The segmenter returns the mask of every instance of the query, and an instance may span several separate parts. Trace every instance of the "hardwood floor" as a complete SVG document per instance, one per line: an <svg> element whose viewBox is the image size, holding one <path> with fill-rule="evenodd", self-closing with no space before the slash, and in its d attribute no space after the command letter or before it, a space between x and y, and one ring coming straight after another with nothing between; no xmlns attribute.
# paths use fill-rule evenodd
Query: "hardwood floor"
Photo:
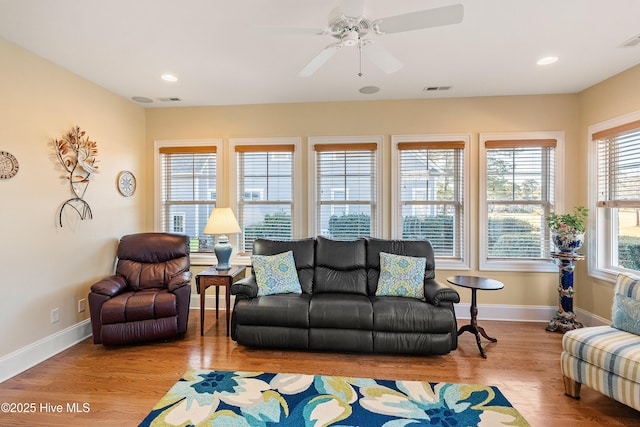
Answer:
<svg viewBox="0 0 640 427"><path fill-rule="evenodd" d="M227 337L223 313L217 323L212 312L207 312L204 338L199 335L199 311L191 311L188 334L183 339L169 342L113 348L93 344L90 338L44 362L0 384L0 401L21 405L35 403L36 413L0 413L0 425L57 426L136 426L187 368L323 374L379 378L473 383L498 386L507 398L533 426L640 426L640 413L584 386L578 401L565 397L559 363L562 335L546 332L542 323L479 321L489 335L499 338L497 343L482 342L488 356L485 360L480 356L473 336L467 332L460 336L458 349L449 355L428 357L389 355L369 355L290 351L257 350L240 346ZM78 411L68 412L67 404ZM52 412L60 407L62 413ZM469 323L461 319L460 324Z"/></svg>

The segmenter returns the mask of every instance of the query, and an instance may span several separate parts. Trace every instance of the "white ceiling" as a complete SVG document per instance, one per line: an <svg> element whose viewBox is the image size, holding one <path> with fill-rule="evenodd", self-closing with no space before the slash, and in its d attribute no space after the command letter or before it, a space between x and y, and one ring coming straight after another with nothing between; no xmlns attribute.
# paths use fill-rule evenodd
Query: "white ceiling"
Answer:
<svg viewBox="0 0 640 427"><path fill-rule="evenodd" d="M459 3L464 5L464 18L461 24L372 37L404 64L402 70L386 75L365 59L361 60L363 77L358 77L359 64L357 49L343 48L311 77L299 77L298 72L327 45L336 41L330 36L270 30L274 28L321 28L327 25L327 15L341 0L0 0L0 36L128 99L137 96L150 98L155 102L139 105L155 107L356 100L452 97L562 93L574 93L640 63L640 47L620 47L624 42L640 33L640 0L365 0L367 15L374 19ZM544 68L536 65L536 59L549 55L559 56L559 62ZM380 87L378 94L363 95L357 89L372 85ZM170 84L160 79L162 73L172 73L180 79ZM449 91L422 91L426 86L453 86ZM157 98L179 97L179 102L162 102Z"/></svg>

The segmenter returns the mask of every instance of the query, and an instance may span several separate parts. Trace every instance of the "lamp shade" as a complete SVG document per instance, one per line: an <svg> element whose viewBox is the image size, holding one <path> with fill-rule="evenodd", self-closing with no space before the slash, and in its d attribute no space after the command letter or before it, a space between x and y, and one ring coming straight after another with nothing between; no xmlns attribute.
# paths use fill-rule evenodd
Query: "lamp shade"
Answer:
<svg viewBox="0 0 640 427"><path fill-rule="evenodd" d="M202 233L209 235L222 235L240 233L241 229L231 208L214 208Z"/></svg>

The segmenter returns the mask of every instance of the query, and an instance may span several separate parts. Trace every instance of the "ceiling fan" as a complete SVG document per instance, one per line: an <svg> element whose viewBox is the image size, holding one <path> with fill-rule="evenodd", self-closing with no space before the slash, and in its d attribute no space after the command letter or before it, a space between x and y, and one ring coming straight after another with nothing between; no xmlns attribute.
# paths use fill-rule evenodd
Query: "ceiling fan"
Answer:
<svg viewBox="0 0 640 427"><path fill-rule="evenodd" d="M373 40L364 36L371 34L382 35L423 29L440 26L455 24L462 22L464 12L462 4L458 4L408 13L379 19L372 19L365 15L364 6L364 0L341 0L340 5L329 14L327 27L319 29L310 29L302 31L322 35L330 35L338 41L328 45L299 72L300 76L307 77L312 75L343 47L357 47L359 51L385 73L389 74L397 71L402 68L403 64L384 48Z"/></svg>

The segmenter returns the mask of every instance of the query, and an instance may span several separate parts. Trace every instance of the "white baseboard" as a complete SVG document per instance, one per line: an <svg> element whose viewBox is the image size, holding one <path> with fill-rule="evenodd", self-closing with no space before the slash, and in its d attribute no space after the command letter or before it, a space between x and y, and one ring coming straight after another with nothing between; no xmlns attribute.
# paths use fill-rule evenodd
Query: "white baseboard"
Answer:
<svg viewBox="0 0 640 427"><path fill-rule="evenodd" d="M90 320L85 320L19 349L0 358L0 383L28 369L91 336L92 332Z"/></svg>
<svg viewBox="0 0 640 427"><path fill-rule="evenodd" d="M205 296L205 310L215 310L215 303L216 305L215 296L215 292L211 292L211 295L207 293ZM190 301L190 309L199 310L200 306L200 294L192 294ZM226 304L223 292L221 293L219 299L219 310L226 310ZM235 296L231 294L230 299L230 307L233 308L235 300Z"/></svg>
<svg viewBox="0 0 640 427"><path fill-rule="evenodd" d="M610 325L611 321L576 307L575 312L576 316L578 319L585 327Z"/></svg>
<svg viewBox="0 0 640 427"><path fill-rule="evenodd" d="M548 322L555 314L557 306L522 306L500 305L483 305L481 304L477 306L478 312L477 319L489 320L508 321L531 322ZM469 303L454 304L457 319L471 319Z"/></svg>
<svg viewBox="0 0 640 427"><path fill-rule="evenodd" d="M548 322L554 317L557 310L557 306L522 306L500 305L478 305L478 319L505 321L532 322ZM608 320L581 309L575 308L576 319L586 326L594 326L607 325L612 323ZM470 303L454 304L457 319L470 319Z"/></svg>

